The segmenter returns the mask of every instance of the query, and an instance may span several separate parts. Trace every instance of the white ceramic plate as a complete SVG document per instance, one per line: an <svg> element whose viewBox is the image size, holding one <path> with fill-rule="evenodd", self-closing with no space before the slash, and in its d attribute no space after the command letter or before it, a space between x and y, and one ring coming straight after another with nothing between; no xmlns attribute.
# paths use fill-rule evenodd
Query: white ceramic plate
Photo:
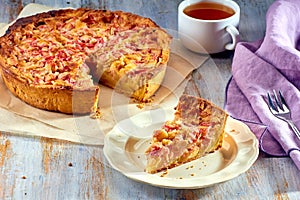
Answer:
<svg viewBox="0 0 300 200"><path fill-rule="evenodd" d="M229 180L245 172L250 168L257 158L259 153L258 142L255 136L245 124L239 121L229 117L225 128L226 132L223 145L221 149L213 153L207 155L201 158L166 171L154 174L149 174L144 171L146 163L145 151L150 144L152 131L161 127L164 121L172 116L173 110L166 111L160 110L158 111L147 111L120 122L113 130L106 135L104 143L104 154L107 159L113 168L119 171L131 179L160 187L179 189L190 189L201 188ZM140 131L143 137L137 137L136 133ZM148 138L144 133L148 131ZM130 132L135 133L131 137Z"/></svg>

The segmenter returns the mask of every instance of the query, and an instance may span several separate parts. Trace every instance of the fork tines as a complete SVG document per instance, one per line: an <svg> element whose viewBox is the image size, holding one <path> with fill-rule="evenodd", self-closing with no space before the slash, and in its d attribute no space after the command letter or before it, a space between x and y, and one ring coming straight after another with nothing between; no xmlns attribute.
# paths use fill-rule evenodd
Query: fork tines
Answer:
<svg viewBox="0 0 300 200"><path fill-rule="evenodd" d="M276 111L280 111L277 109L281 109L283 111L287 109L288 109L288 107L284 98L280 90L278 91L279 97L278 99L278 96L275 90L273 90L273 95L272 95L274 98L275 102L272 101L271 94L269 92L267 93L268 99L269 104L272 109Z"/></svg>
<svg viewBox="0 0 300 200"><path fill-rule="evenodd" d="M284 99L282 94L280 90L279 93L279 99L275 91L273 89L273 94L271 97L271 94L269 92L267 93L268 99L268 105L271 112L274 116L288 123L291 128L299 140L300 140L300 132L296 126L293 122L291 116L291 112L286 103L285 99ZM273 95L274 101L271 100Z"/></svg>

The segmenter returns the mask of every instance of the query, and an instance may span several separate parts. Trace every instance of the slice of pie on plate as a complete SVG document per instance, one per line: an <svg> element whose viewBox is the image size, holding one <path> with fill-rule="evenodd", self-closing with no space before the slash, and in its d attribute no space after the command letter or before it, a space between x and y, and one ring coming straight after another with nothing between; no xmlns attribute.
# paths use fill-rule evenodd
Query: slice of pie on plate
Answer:
<svg viewBox="0 0 300 200"><path fill-rule="evenodd" d="M147 163L145 171L149 173L156 173L166 169L169 169L183 164L199 158L209 153L211 153L221 148L223 140L225 126L228 115L226 112L209 101L202 98L189 95L182 95L179 100L174 116L173 120L166 121L159 130L155 130L152 137L151 146L146 151Z"/></svg>

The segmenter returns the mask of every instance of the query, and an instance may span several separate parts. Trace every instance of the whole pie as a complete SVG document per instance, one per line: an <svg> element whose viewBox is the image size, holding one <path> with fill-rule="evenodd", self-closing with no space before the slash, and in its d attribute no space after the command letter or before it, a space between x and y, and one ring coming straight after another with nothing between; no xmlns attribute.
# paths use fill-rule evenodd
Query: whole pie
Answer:
<svg viewBox="0 0 300 200"><path fill-rule="evenodd" d="M79 8L78 9L55 10L20 19L10 26L5 35L0 38L0 68L2 77L5 84L12 93L27 103L38 108L70 114L72 113L83 114L97 111L100 88L99 83L105 85L140 101L147 101L155 92L159 88L164 77L170 52L169 45L171 38L168 34L150 19L133 14L120 11L94 10Z"/></svg>
<svg viewBox="0 0 300 200"><path fill-rule="evenodd" d="M189 95L182 95L179 100L174 116L174 120L166 121L160 129L154 131L150 147L146 151L147 163L145 171L149 173L155 173L163 170L172 168L197 159L207 154L215 151L222 146L224 134L224 130L228 114L223 110L205 99Z"/></svg>

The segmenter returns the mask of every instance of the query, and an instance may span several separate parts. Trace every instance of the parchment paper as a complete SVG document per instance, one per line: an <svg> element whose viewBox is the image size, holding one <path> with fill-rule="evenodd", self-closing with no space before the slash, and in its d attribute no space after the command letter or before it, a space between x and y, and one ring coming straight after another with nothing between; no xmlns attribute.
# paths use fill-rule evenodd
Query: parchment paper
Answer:
<svg viewBox="0 0 300 200"><path fill-rule="evenodd" d="M39 136L67 140L73 142L81 143L91 145L103 145L104 136L111 130L118 121L125 119L133 115L150 109L175 107L178 99L184 90L190 73L196 68L200 66L208 57L208 56L193 53L185 49L176 38L173 38L171 45L171 54L165 78L161 86L153 98L153 102L145 105L141 108L131 99L114 91L114 90L101 85L100 100L99 98L102 116L100 119L93 119L88 116L76 116L59 113L51 112L35 108L25 103L10 93L0 77L0 130L22 135ZM18 18L53 9L39 4L28 4L21 12ZM2 27L0 34L4 34L9 25L1 23Z"/></svg>

